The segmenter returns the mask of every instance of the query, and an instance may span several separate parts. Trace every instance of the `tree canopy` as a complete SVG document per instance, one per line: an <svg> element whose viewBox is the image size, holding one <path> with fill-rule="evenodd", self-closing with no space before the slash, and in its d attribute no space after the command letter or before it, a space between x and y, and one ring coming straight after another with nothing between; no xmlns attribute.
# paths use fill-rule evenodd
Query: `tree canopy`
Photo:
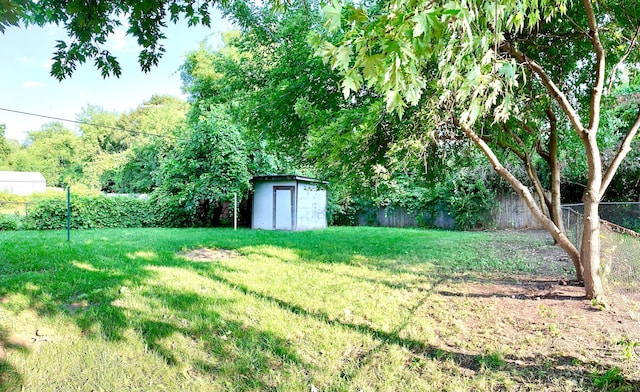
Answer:
<svg viewBox="0 0 640 392"><path fill-rule="evenodd" d="M180 137L177 143L162 162L159 172L159 187L154 193L154 198L157 202L164 221L177 226L200 226L217 225L224 202L228 202L234 199L234 193L242 196L248 191L250 177L248 156L242 130L229 119L225 112L215 107L185 131Z"/></svg>
<svg viewBox="0 0 640 392"><path fill-rule="evenodd" d="M603 157L600 149L602 132L612 132L601 123L607 80L611 86L620 80L618 70L633 70L638 59L636 40L640 26L638 7L617 3L598 3L597 9L590 0L580 2L550 1L509 1L491 2L482 0L457 3L395 0L378 7L345 5L336 0L323 8L326 16L325 30L312 36L317 53L342 74L342 84L346 98L366 85L375 88L385 96L388 110L403 114L407 105L417 106L426 100L433 109L431 125L450 123L472 141L485 155L493 167L525 200L534 214L573 260L579 281L584 278L588 298L601 298L598 205L627 152L640 124L640 113L636 108L634 121L615 139L620 143L611 158ZM562 120L580 140L588 173L583 199L585 206L584 235L578 250L566 237L562 229L541 207L532 196L529 187L504 166L484 136L485 119L490 125L503 124L498 130L523 146L527 144L507 127L508 121L519 120L539 101L546 105L548 125L536 128L522 121L520 127L542 141L551 134L553 139L567 134L557 132L557 117L562 115ZM434 91L427 98L423 94L428 88Z"/></svg>
<svg viewBox="0 0 640 392"><path fill-rule="evenodd" d="M140 47L138 61L142 71L148 71L156 65L165 52L163 41L168 23L174 23L181 19L186 20L189 26L200 25L211 26L213 7L218 7L226 16L233 16L240 25L250 24L254 9L244 0L211 0L207 1L185 0L138 1L132 0L114 2L110 1L98 2L90 4L83 0L73 0L62 2L54 0L33 1L21 0L8 2L3 1L0 10L0 32L9 26L21 23L40 25L51 23L64 27L69 39L57 41L50 73L59 80L72 76L78 65L92 61L103 77L120 76L122 70L117 58L105 46L108 36L120 27L125 26L128 34L134 37Z"/></svg>

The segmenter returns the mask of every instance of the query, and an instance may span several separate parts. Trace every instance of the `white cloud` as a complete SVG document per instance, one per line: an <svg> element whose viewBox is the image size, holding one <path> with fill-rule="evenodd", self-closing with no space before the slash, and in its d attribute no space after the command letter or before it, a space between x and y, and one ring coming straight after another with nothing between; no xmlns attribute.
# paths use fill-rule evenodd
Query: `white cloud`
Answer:
<svg viewBox="0 0 640 392"><path fill-rule="evenodd" d="M44 85L43 83L35 81L27 81L23 83L24 88L25 87L43 87Z"/></svg>
<svg viewBox="0 0 640 392"><path fill-rule="evenodd" d="M48 36L53 36L66 37L66 33L64 29L64 28L61 27L51 23L47 23L43 28Z"/></svg>
<svg viewBox="0 0 640 392"><path fill-rule="evenodd" d="M30 64L34 62L36 60L32 57L18 57L18 59L21 63Z"/></svg>
<svg viewBox="0 0 640 392"><path fill-rule="evenodd" d="M127 36L125 30L121 29L116 29L113 33L109 34L107 44L110 50L117 51L126 49L130 45L130 40Z"/></svg>
<svg viewBox="0 0 640 392"><path fill-rule="evenodd" d="M52 59L48 59L48 60L44 62L41 64L41 68L48 71L51 69L51 65L53 64L53 60Z"/></svg>
<svg viewBox="0 0 640 392"><path fill-rule="evenodd" d="M91 98L95 97L95 94L93 92L87 91L81 91L79 94L80 97L83 98Z"/></svg>

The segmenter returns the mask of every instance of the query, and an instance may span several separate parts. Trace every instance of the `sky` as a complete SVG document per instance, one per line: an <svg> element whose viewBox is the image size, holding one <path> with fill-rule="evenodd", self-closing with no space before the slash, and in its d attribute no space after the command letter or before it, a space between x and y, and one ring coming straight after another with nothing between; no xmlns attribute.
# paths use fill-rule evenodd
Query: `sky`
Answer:
<svg viewBox="0 0 640 392"><path fill-rule="evenodd" d="M125 35L126 27L122 27L109 37L106 47L120 62L122 69L120 78L110 77L104 80L91 61L78 67L73 76L60 82L50 75L51 60L57 40L67 40L64 29L53 25L42 27L9 27L0 37L0 124L6 124L5 138L23 141L28 131L39 129L42 125L55 120L7 112L5 109L73 120L88 105L99 106L109 111L124 112L134 109L155 94L167 94L184 98L178 69L183 62L185 54L197 49L204 39L209 46L217 47L221 45L220 33L233 29L232 23L223 19L217 11L212 19L211 27L188 27L184 20L176 24L169 22L164 43L166 51L158 66L146 74L141 71L137 62L139 47L134 37ZM67 128L76 129L76 124L63 122Z"/></svg>

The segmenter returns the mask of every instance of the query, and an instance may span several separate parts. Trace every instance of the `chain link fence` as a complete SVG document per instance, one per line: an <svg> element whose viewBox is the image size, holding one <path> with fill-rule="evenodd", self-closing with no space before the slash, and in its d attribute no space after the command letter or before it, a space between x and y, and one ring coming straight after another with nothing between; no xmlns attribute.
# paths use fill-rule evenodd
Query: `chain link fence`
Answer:
<svg viewBox="0 0 640 392"><path fill-rule="evenodd" d="M601 223L600 227L601 243L601 255L604 274L609 289L640 302L640 236L637 232L640 228L640 203L601 203L600 210ZM579 250L582 236L584 204L579 204L562 205L563 222L568 237Z"/></svg>
<svg viewBox="0 0 640 392"><path fill-rule="evenodd" d="M24 225L28 224L29 218L29 209L32 203L30 202L16 202L0 201L0 217L3 221L8 219L11 220L20 221Z"/></svg>

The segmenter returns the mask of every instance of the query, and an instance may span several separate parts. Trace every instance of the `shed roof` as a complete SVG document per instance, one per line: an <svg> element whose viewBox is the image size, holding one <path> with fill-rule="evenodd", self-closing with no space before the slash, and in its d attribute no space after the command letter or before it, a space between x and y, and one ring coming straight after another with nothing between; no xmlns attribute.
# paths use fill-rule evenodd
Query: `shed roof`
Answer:
<svg viewBox="0 0 640 392"><path fill-rule="evenodd" d="M294 175L265 175L263 176L253 176L251 181L294 181L292 180L299 181L315 183L326 183L326 182L315 179L309 177Z"/></svg>
<svg viewBox="0 0 640 392"><path fill-rule="evenodd" d="M42 174L39 172L29 172L7 171L0 171L0 182L36 182L41 183L46 181Z"/></svg>

